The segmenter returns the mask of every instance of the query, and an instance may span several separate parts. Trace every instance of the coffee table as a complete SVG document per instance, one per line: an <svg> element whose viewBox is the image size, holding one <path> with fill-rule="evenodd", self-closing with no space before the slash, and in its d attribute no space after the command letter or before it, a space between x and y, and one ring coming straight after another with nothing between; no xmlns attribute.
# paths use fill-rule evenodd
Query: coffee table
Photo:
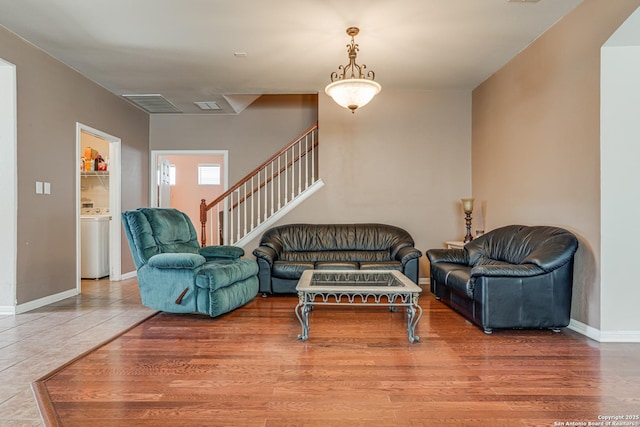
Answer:
<svg viewBox="0 0 640 427"><path fill-rule="evenodd" d="M416 326L422 315L422 309L417 302L421 288L401 273L397 271L377 270L306 270L302 275L296 288L300 300L294 309L303 331L297 338L305 342L309 336L309 314L315 305L325 305L329 306L346 305L362 306L368 305L388 306L393 312L399 307L405 307L407 316L407 330L409 341L413 343L419 341L419 337L414 334Z"/></svg>

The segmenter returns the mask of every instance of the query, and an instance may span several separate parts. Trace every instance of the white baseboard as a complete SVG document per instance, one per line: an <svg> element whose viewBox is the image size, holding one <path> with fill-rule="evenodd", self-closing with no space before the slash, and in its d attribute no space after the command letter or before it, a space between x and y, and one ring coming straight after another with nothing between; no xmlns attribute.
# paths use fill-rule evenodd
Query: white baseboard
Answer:
<svg viewBox="0 0 640 427"><path fill-rule="evenodd" d="M640 343L640 331L602 331L578 321L571 319L568 328L599 342Z"/></svg>
<svg viewBox="0 0 640 427"><path fill-rule="evenodd" d="M601 342L630 343L640 343L640 331L608 331L604 332L601 332Z"/></svg>
<svg viewBox="0 0 640 427"><path fill-rule="evenodd" d="M121 275L120 281L125 280L131 279L137 277L137 271L133 271Z"/></svg>
<svg viewBox="0 0 640 427"><path fill-rule="evenodd" d="M429 285L430 283L430 278L428 277L426 278L419 278L419 280L418 284L421 285Z"/></svg>
<svg viewBox="0 0 640 427"><path fill-rule="evenodd" d="M14 315L16 314L15 310L15 306L0 306L0 315Z"/></svg>
<svg viewBox="0 0 640 427"><path fill-rule="evenodd" d="M600 332L599 330L585 324L581 322L571 319L568 328L572 330L588 337L597 341L600 341Z"/></svg>
<svg viewBox="0 0 640 427"><path fill-rule="evenodd" d="M78 294L78 290L75 288L72 289L32 301L22 304L16 305L14 314L19 314L33 310L62 300L67 298L72 297Z"/></svg>
<svg viewBox="0 0 640 427"><path fill-rule="evenodd" d="M15 306L0 306L0 315L14 315L24 313L47 305L52 304L67 298L76 296L78 293L76 288L39 299ZM137 271L133 271L122 275L120 280L125 280L137 277Z"/></svg>

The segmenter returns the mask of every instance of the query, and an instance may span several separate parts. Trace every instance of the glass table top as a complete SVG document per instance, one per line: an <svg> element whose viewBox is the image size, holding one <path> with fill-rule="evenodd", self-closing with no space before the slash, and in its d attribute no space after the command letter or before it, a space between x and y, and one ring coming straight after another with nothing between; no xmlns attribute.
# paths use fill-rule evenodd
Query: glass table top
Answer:
<svg viewBox="0 0 640 427"><path fill-rule="evenodd" d="M383 270L374 271L360 270L333 270L329 271L309 270L304 272L296 288L299 291L318 291L324 289L330 290L334 289L360 291L364 288L381 291L396 290L401 290L407 292L422 292L419 287L400 272Z"/></svg>

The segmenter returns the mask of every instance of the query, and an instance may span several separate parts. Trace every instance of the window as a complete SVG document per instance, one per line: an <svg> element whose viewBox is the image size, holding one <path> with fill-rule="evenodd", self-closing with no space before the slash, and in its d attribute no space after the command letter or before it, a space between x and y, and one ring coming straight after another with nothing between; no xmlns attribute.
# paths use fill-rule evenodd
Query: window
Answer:
<svg viewBox="0 0 640 427"><path fill-rule="evenodd" d="M198 185L220 185L220 175L221 169L219 164L198 164Z"/></svg>

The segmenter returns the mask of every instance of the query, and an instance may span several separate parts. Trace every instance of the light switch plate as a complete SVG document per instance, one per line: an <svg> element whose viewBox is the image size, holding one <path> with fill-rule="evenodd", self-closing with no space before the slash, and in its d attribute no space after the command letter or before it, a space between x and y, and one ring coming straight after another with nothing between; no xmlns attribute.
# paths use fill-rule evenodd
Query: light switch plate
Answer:
<svg viewBox="0 0 640 427"><path fill-rule="evenodd" d="M44 182L44 194L48 194L47 195L51 194L51 183L49 182Z"/></svg>
<svg viewBox="0 0 640 427"><path fill-rule="evenodd" d="M35 188L36 194L43 194L43 182L37 181L36 182L36 186Z"/></svg>

